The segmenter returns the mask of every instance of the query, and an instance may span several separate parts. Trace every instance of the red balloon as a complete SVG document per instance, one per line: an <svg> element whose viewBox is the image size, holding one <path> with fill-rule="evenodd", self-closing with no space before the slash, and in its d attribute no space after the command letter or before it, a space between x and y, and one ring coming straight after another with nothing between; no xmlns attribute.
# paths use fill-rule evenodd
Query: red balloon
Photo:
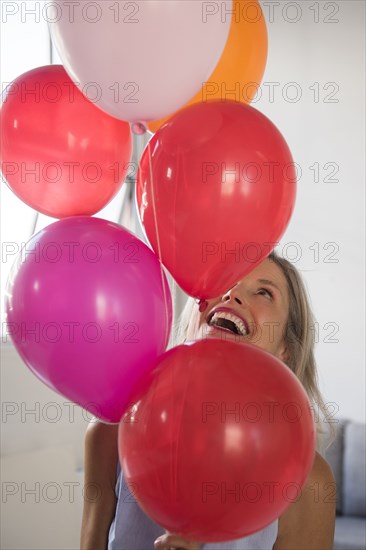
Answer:
<svg viewBox="0 0 366 550"><path fill-rule="evenodd" d="M47 215L58 218L76 215L92 215L104 207L115 195L122 185L131 157L131 135L129 125L106 114L86 99L72 81L62 66L53 65L38 68L21 75L7 88L0 112L2 147L1 158L2 172L9 186L20 199L33 208ZM98 90L96 84L93 89Z"/></svg>
<svg viewBox="0 0 366 550"><path fill-rule="evenodd" d="M138 175L137 198L140 217L151 245L183 290L194 297L211 298L224 293L268 255L282 235L292 214L296 192L296 171L289 149L282 135L269 119L251 106L230 102L222 103L214 101L191 106L176 114L152 137L143 154Z"/></svg>
<svg viewBox="0 0 366 550"><path fill-rule="evenodd" d="M140 505L151 518L170 532L198 541L216 542L241 538L265 527L277 518L301 493L301 488L311 468L315 450L315 431L309 400L298 379L286 366L273 356L255 346L211 339L173 348L162 356L149 389L121 421L119 433L119 453L125 479Z"/></svg>

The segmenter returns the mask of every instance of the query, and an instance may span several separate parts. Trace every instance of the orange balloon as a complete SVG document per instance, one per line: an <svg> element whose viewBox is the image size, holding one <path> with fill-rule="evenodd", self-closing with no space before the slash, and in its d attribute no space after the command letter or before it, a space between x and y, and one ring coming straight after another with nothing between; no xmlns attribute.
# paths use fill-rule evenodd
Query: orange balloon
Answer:
<svg viewBox="0 0 366 550"><path fill-rule="evenodd" d="M244 103L250 103L255 96L263 76L267 60L268 42L267 28L264 16L258 0L233 0L233 11L231 25L227 42L220 60L214 71L202 88L183 108L193 104L213 100L232 100ZM149 122L148 129L152 132L156 132L173 114L168 117ZM222 13L222 18L231 15Z"/></svg>

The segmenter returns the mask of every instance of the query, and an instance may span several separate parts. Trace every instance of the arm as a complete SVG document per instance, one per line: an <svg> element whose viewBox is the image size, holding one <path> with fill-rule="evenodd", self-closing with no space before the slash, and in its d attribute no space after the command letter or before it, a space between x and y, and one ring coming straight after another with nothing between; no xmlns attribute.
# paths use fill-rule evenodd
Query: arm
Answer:
<svg viewBox="0 0 366 550"><path fill-rule="evenodd" d="M117 441L118 425L107 425L97 421L88 425L85 437L85 455L84 464L85 468L84 483L84 502L80 546L81 550L106 550L108 545L108 532L115 513L116 504L115 489L118 458L118 446Z"/></svg>
<svg viewBox="0 0 366 550"><path fill-rule="evenodd" d="M299 500L290 506L286 512L280 518L278 536L273 550L332 550L333 544L335 521L335 481L328 463L317 453L308 479L303 488Z"/></svg>

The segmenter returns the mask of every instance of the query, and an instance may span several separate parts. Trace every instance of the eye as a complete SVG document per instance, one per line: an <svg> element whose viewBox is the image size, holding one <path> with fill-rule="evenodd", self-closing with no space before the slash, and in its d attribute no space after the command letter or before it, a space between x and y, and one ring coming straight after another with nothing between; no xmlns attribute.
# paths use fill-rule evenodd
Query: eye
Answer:
<svg viewBox="0 0 366 550"><path fill-rule="evenodd" d="M272 291L266 288L259 288L256 294L262 295L268 297L269 299L273 299L273 295Z"/></svg>

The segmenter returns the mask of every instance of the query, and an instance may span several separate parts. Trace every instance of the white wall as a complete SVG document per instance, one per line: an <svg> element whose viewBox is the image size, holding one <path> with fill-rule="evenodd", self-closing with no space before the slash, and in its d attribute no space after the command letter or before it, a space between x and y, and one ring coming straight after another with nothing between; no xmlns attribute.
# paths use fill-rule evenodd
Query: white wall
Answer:
<svg viewBox="0 0 366 550"><path fill-rule="evenodd" d="M365 421L365 330L364 269L365 175L364 162L365 140L365 107L364 103L365 83L365 2L356 0L333 2L262 2L269 29L269 57L262 87L262 98L253 104L268 116L279 128L288 142L295 160L301 167L302 175L298 185L298 196L294 215L278 249L290 260L302 256L296 263L305 277L319 325L319 341L317 352L321 386L327 402L334 403L329 409L338 410L338 415ZM320 166L319 181L315 180L315 168L309 169L316 163ZM274 96L272 103L268 92L272 87ZM315 8L319 8L319 23L317 21ZM294 24L287 21L299 18ZM319 98L314 94L319 90Z"/></svg>
<svg viewBox="0 0 366 550"><path fill-rule="evenodd" d="M72 550L78 548L84 485L82 472L83 460L83 443L84 433L91 416L66 399L56 394L38 380L22 362L11 345L2 345L1 356L1 525L1 548L8 550L30 549L39 550L61 549Z"/></svg>

